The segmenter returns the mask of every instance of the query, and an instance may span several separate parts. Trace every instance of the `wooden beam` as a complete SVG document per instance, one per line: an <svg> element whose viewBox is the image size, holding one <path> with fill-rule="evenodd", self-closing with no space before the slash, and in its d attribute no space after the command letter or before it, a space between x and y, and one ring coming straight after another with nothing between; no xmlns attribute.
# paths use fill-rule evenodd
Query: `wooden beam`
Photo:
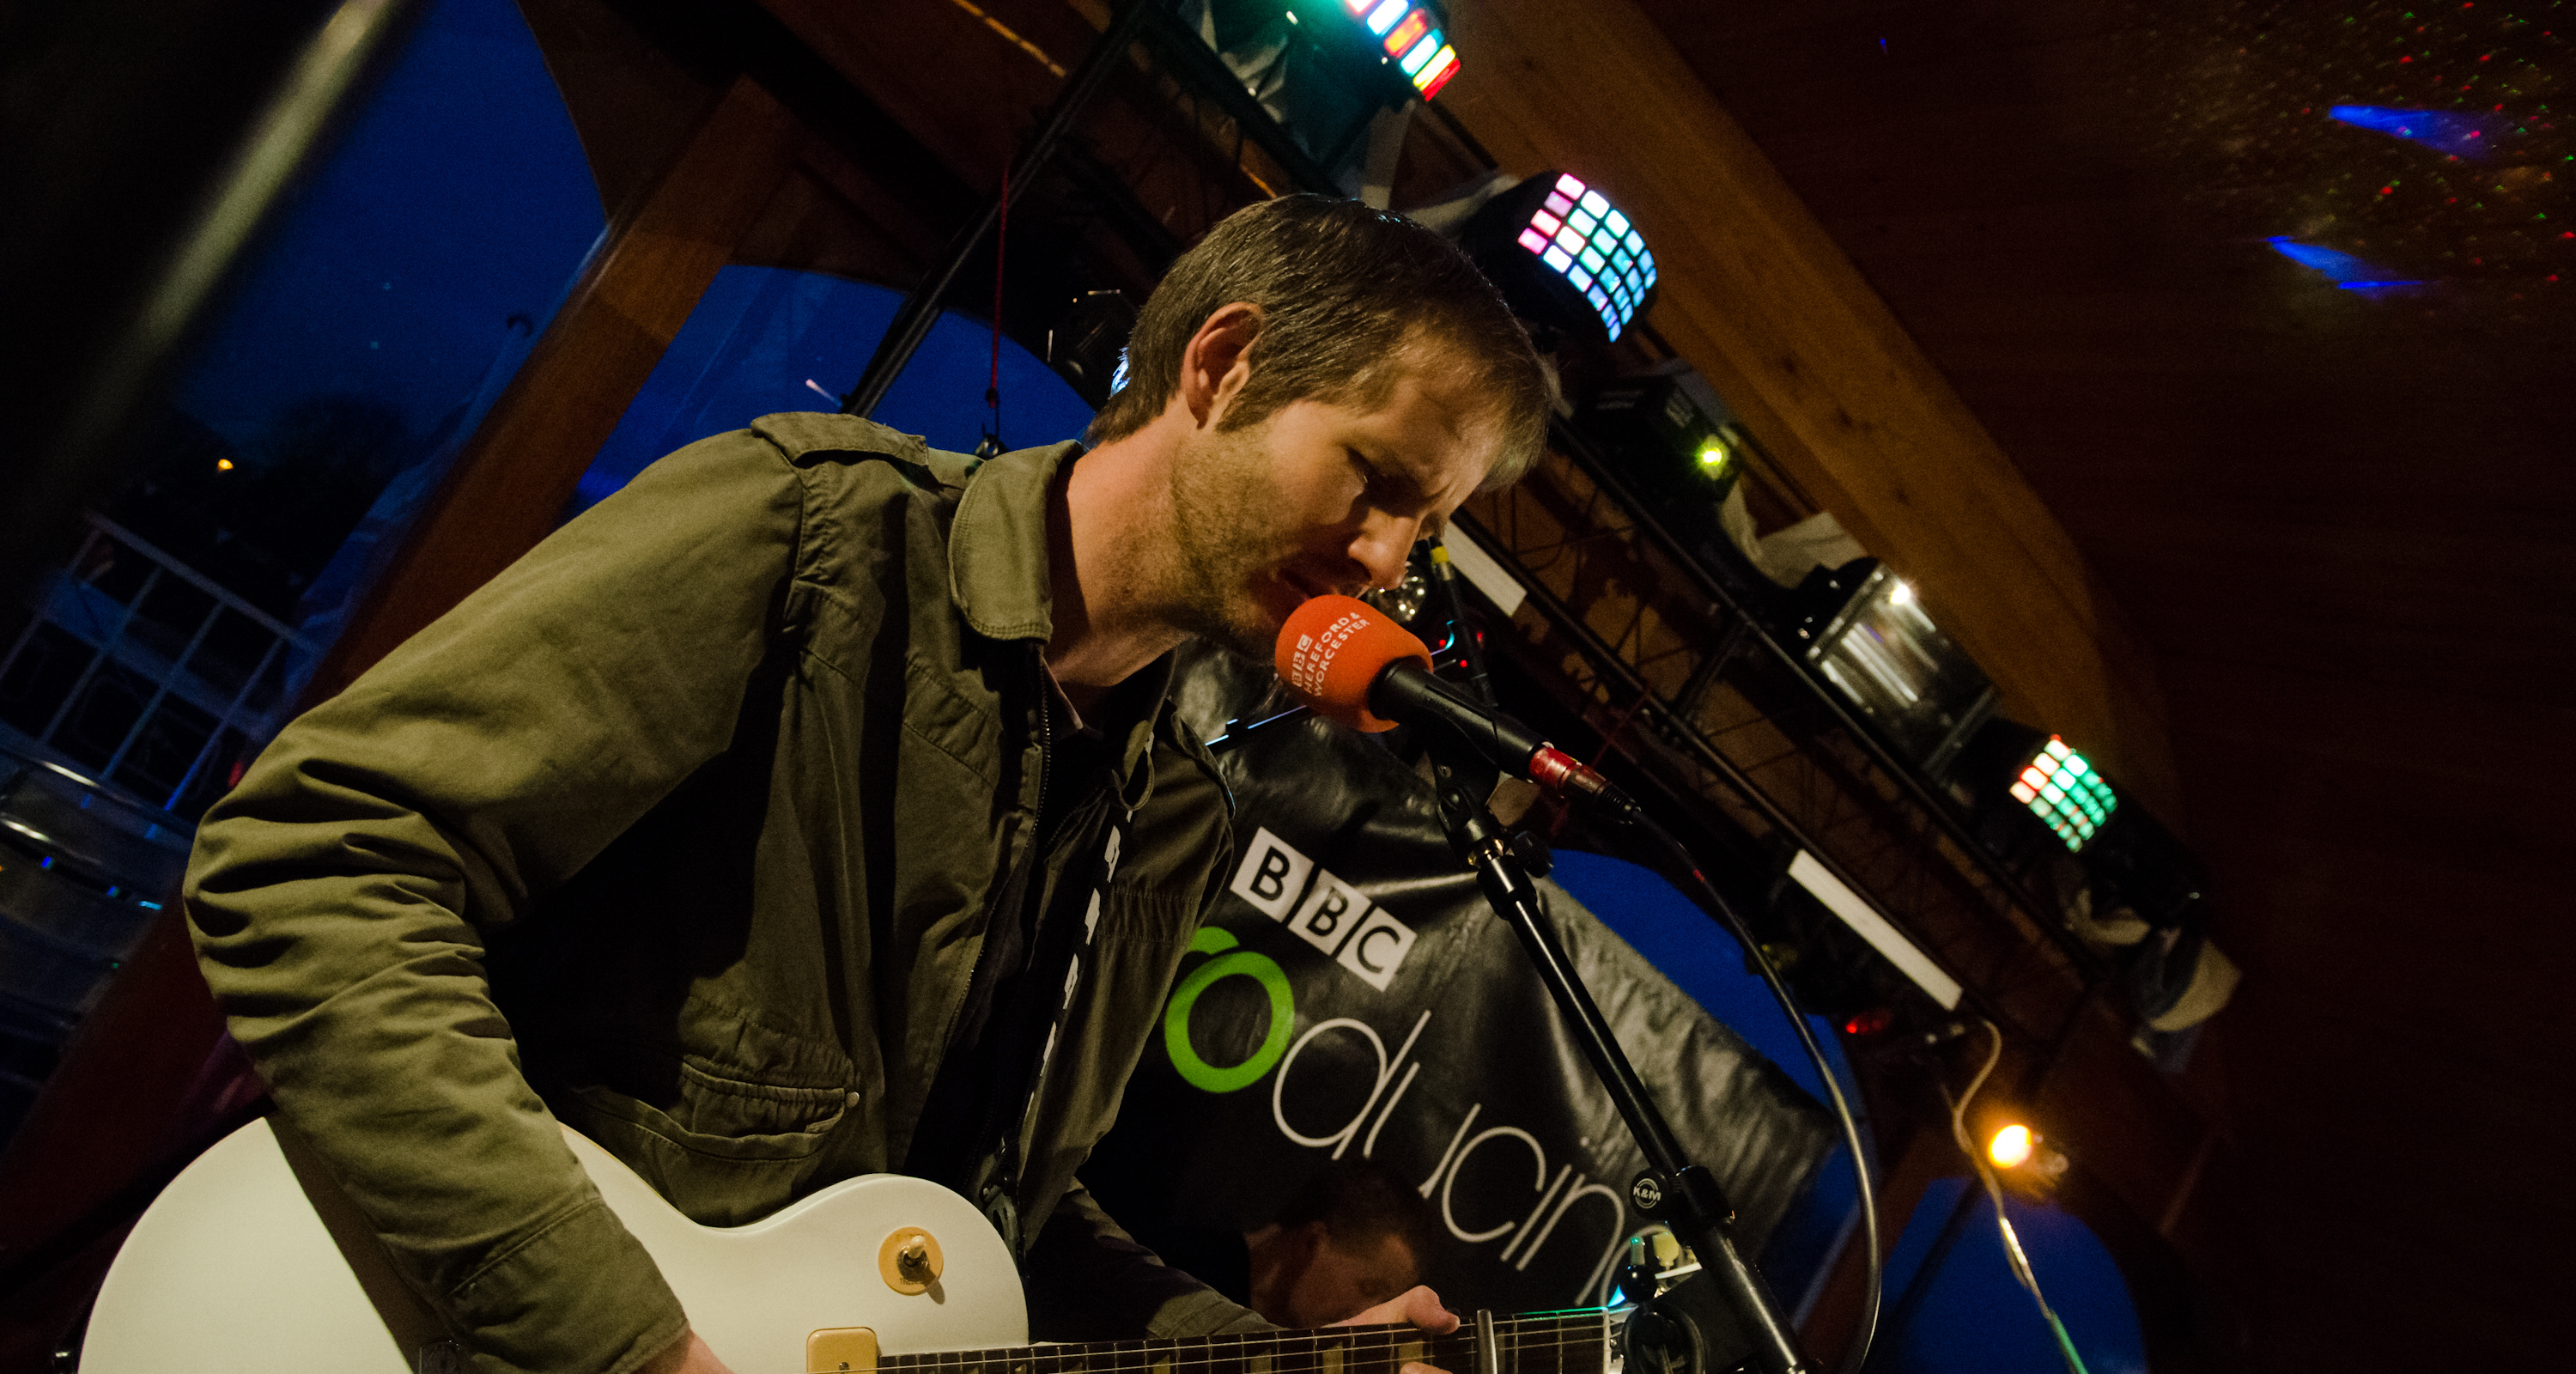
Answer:
<svg viewBox="0 0 2576 1374"><path fill-rule="evenodd" d="M326 698L526 552L555 527L580 478L718 271L752 227L794 161L803 133L799 124L760 84L740 77L650 191L612 224L544 336L467 446L446 482L316 676L307 700Z"/></svg>
<svg viewBox="0 0 2576 1374"><path fill-rule="evenodd" d="M1640 226L1658 260L1661 294L1650 323L1713 384L1792 478L1919 591L1937 620L1995 680L2015 716L2068 737L2170 824L2181 824L2181 798L2155 660L2030 485L1758 149L1697 78L1660 30L1630 0L1486 0L1456 9L1452 37L1466 64L1441 98L1512 173L1564 169L1600 183Z"/></svg>

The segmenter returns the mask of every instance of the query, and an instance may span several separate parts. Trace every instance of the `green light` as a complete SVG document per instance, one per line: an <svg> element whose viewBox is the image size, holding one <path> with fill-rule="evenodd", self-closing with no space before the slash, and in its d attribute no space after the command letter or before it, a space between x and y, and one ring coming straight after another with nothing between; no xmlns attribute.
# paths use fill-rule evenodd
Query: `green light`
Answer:
<svg viewBox="0 0 2576 1374"><path fill-rule="evenodd" d="M1731 458L1731 453L1722 441L1712 439L1698 452L1697 461L1701 469L1710 476L1716 476L1724 470Z"/></svg>
<svg viewBox="0 0 2576 1374"><path fill-rule="evenodd" d="M2116 792L2082 755L2066 746L2061 739L2052 736L2024 765L2020 782L2026 786L2035 774L2040 781L2025 803L2072 850L2082 850L2118 807Z"/></svg>

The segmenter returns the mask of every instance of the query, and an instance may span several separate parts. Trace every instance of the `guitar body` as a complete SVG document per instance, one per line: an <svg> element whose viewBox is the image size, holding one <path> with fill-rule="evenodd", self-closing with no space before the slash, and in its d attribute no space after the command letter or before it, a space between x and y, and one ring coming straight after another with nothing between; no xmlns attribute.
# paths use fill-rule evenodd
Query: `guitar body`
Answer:
<svg viewBox="0 0 2576 1374"><path fill-rule="evenodd" d="M409 1374L445 1332L394 1274L372 1234L293 1132L263 1120L244 1126L190 1165L140 1219L108 1273L89 1323L80 1365L83 1374L133 1374L183 1367L193 1374ZM651 1254L709 1347L738 1374L792 1374L806 1369L806 1338L818 1328L869 1327L886 1354L1019 1345L1026 1340L1025 1308L1013 1260L985 1217L956 1193L925 1181L888 1174L846 1180L748 1226L715 1229L692 1223L601 1147L567 1130L568 1142L614 1212ZM941 1256L939 1277L922 1292L902 1292L879 1259L887 1238L910 1228L929 1233Z"/></svg>

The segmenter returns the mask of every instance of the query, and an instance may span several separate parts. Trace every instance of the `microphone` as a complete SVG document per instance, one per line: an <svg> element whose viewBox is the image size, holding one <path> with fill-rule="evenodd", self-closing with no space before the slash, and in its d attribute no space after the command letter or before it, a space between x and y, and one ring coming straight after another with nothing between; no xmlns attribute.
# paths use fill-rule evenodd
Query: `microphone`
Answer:
<svg viewBox="0 0 2576 1374"><path fill-rule="evenodd" d="M1318 714L1364 732L1381 732L1402 724L1451 739L1510 775L1528 780L1553 797L1577 796L1606 806L1622 817L1635 815L1635 805L1592 768L1563 753L1520 722L1433 675L1431 654L1422 641L1357 598L1329 594L1308 600L1291 614L1278 636L1275 671L1301 701Z"/></svg>

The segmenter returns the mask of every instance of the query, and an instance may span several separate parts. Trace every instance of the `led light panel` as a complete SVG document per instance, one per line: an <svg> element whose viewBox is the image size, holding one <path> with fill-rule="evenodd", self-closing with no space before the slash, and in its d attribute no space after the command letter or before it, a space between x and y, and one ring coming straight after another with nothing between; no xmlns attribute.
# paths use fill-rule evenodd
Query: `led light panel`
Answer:
<svg viewBox="0 0 2576 1374"><path fill-rule="evenodd" d="M2011 785L2012 795L2031 809L2073 851L2081 851L2116 809L2118 800L2109 785L2081 754L2068 748L2060 738L2052 735Z"/></svg>
<svg viewBox="0 0 2576 1374"><path fill-rule="evenodd" d="M1460 64L1454 48L1448 44L1431 11L1408 0L1343 0L1347 13L1379 41L1386 61L1394 63L1427 102L1456 74Z"/></svg>
<svg viewBox="0 0 2576 1374"><path fill-rule="evenodd" d="M1416 9L1386 35L1382 46L1388 56L1400 56L1430 30L1431 18L1427 11Z"/></svg>
<svg viewBox="0 0 2576 1374"><path fill-rule="evenodd" d="M1554 188L1518 236L1518 243L1572 282L1603 320L1611 339L1619 338L1656 280L1653 258L1627 217L1596 190L1569 174L1560 176Z"/></svg>

